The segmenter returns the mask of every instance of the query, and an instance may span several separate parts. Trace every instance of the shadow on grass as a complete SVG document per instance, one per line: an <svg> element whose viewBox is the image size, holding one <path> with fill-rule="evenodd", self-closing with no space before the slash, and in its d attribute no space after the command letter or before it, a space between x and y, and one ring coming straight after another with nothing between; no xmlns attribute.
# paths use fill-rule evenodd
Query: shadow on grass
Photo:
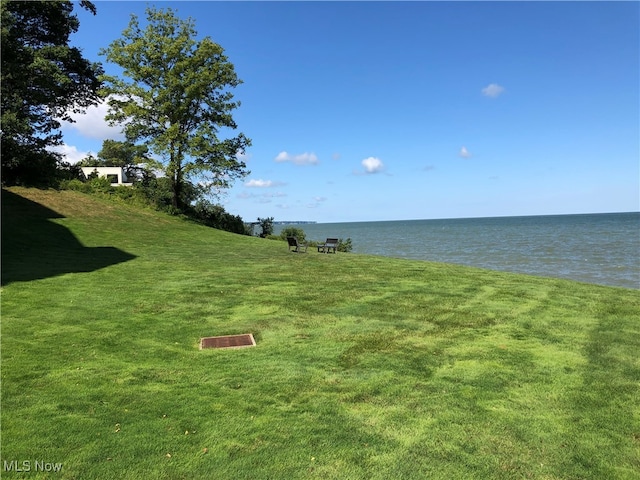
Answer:
<svg viewBox="0 0 640 480"><path fill-rule="evenodd" d="M1 284L6 285L12 282L41 279L68 273L89 272L133 259L135 256L114 247L86 247L66 228L51 221L55 218L64 218L60 214L42 205L3 189L2 194L2 273Z"/></svg>

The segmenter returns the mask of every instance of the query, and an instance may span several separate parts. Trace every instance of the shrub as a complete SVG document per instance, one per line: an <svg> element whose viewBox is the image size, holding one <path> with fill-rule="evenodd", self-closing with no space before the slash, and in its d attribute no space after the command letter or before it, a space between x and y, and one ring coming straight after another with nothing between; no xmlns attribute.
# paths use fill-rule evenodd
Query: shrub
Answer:
<svg viewBox="0 0 640 480"><path fill-rule="evenodd" d="M341 239L340 238L338 242L338 246L337 250L341 252L351 252L353 247L352 246L352 242L351 238L347 238L346 240Z"/></svg>
<svg viewBox="0 0 640 480"><path fill-rule="evenodd" d="M106 177L95 177L88 182L91 187L92 191L97 192L105 193L109 193L112 187L110 180Z"/></svg>
<svg viewBox="0 0 640 480"><path fill-rule="evenodd" d="M186 213L191 217L204 224L211 227L239 234L248 235L247 229L241 217L229 213L220 205L215 205L205 200L200 200Z"/></svg>
<svg viewBox="0 0 640 480"><path fill-rule="evenodd" d="M79 191L85 193L91 193L92 189L89 184L78 179L74 179L70 180L64 180L60 182L60 188L64 190L70 190Z"/></svg>
<svg viewBox="0 0 640 480"><path fill-rule="evenodd" d="M60 188L64 189L73 190L104 197L130 204L153 208L174 215L183 215L195 221L214 228L244 235L251 235L241 217L226 212L222 206L213 204L205 199L199 198L199 192L196 186L186 182L182 192L182 202L185 207L178 209L172 206L172 192L170 186L170 181L167 177L156 178L148 176L139 181L135 181L133 186L115 186L105 177L100 177L95 173L91 173L88 181L82 181L78 179L65 179L60 182Z"/></svg>
<svg viewBox="0 0 640 480"><path fill-rule="evenodd" d="M280 233L279 239L285 240L289 237L295 237L301 242L306 242L306 234L302 229L294 227L285 227Z"/></svg>

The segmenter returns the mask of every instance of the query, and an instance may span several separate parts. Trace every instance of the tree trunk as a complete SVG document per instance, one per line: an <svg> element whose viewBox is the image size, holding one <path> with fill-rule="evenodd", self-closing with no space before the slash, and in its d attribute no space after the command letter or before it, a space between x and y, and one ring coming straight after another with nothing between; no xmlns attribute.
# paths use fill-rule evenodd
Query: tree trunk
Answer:
<svg viewBox="0 0 640 480"><path fill-rule="evenodd" d="M181 210L181 197L182 179L180 150L175 151L175 142L172 141L170 146L171 152L170 165L173 166L171 178L172 196L172 205L174 209Z"/></svg>
<svg viewBox="0 0 640 480"><path fill-rule="evenodd" d="M173 193L172 200L172 205L175 209L180 210L182 205L181 204L181 192L182 182L180 169L177 169L172 177L172 189Z"/></svg>

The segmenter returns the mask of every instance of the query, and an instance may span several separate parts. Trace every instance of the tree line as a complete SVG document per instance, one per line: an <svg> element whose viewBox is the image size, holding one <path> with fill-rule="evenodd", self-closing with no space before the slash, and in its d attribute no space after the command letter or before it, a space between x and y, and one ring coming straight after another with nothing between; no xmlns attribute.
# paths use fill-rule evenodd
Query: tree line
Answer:
<svg viewBox="0 0 640 480"><path fill-rule="evenodd" d="M79 48L69 46L69 36L79 29L79 19L73 14L74 4L70 0L44 1L4 1L0 3L2 28L1 85L1 113L2 185L53 186L79 178L79 165L71 165L51 149L62 144L61 121L74 122L72 116L102 102L109 105L107 121L122 128L125 141L106 140L98 156L85 159L82 164L123 166L141 188L157 189L162 202L167 202L173 211L192 213L197 210L204 219L223 208L206 201L206 197L219 195L236 180L250 173L240 157L252 141L242 133L223 137L220 132L233 132L238 128L232 114L241 104L233 98L232 89L242 83L222 47L208 37L198 40L193 19L179 19L172 9L146 8L146 27L142 28L135 14L121 36L99 52L106 60L123 68L122 76L106 75L102 64L84 59ZM75 5L96 15L96 7L91 1L83 0Z"/></svg>

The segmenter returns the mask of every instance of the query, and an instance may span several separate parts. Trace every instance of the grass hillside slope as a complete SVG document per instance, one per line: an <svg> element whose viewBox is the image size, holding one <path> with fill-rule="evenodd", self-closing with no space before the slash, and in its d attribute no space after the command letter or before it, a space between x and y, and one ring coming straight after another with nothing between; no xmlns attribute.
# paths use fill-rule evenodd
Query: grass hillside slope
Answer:
<svg viewBox="0 0 640 480"><path fill-rule="evenodd" d="M640 291L433 263L350 254L289 254L285 243L225 233L155 212L107 202L78 193L13 188L2 195L2 354L1 455L2 478L117 479L638 479L640 472ZM257 347L233 350L198 350L200 337L250 332L256 337Z"/></svg>

